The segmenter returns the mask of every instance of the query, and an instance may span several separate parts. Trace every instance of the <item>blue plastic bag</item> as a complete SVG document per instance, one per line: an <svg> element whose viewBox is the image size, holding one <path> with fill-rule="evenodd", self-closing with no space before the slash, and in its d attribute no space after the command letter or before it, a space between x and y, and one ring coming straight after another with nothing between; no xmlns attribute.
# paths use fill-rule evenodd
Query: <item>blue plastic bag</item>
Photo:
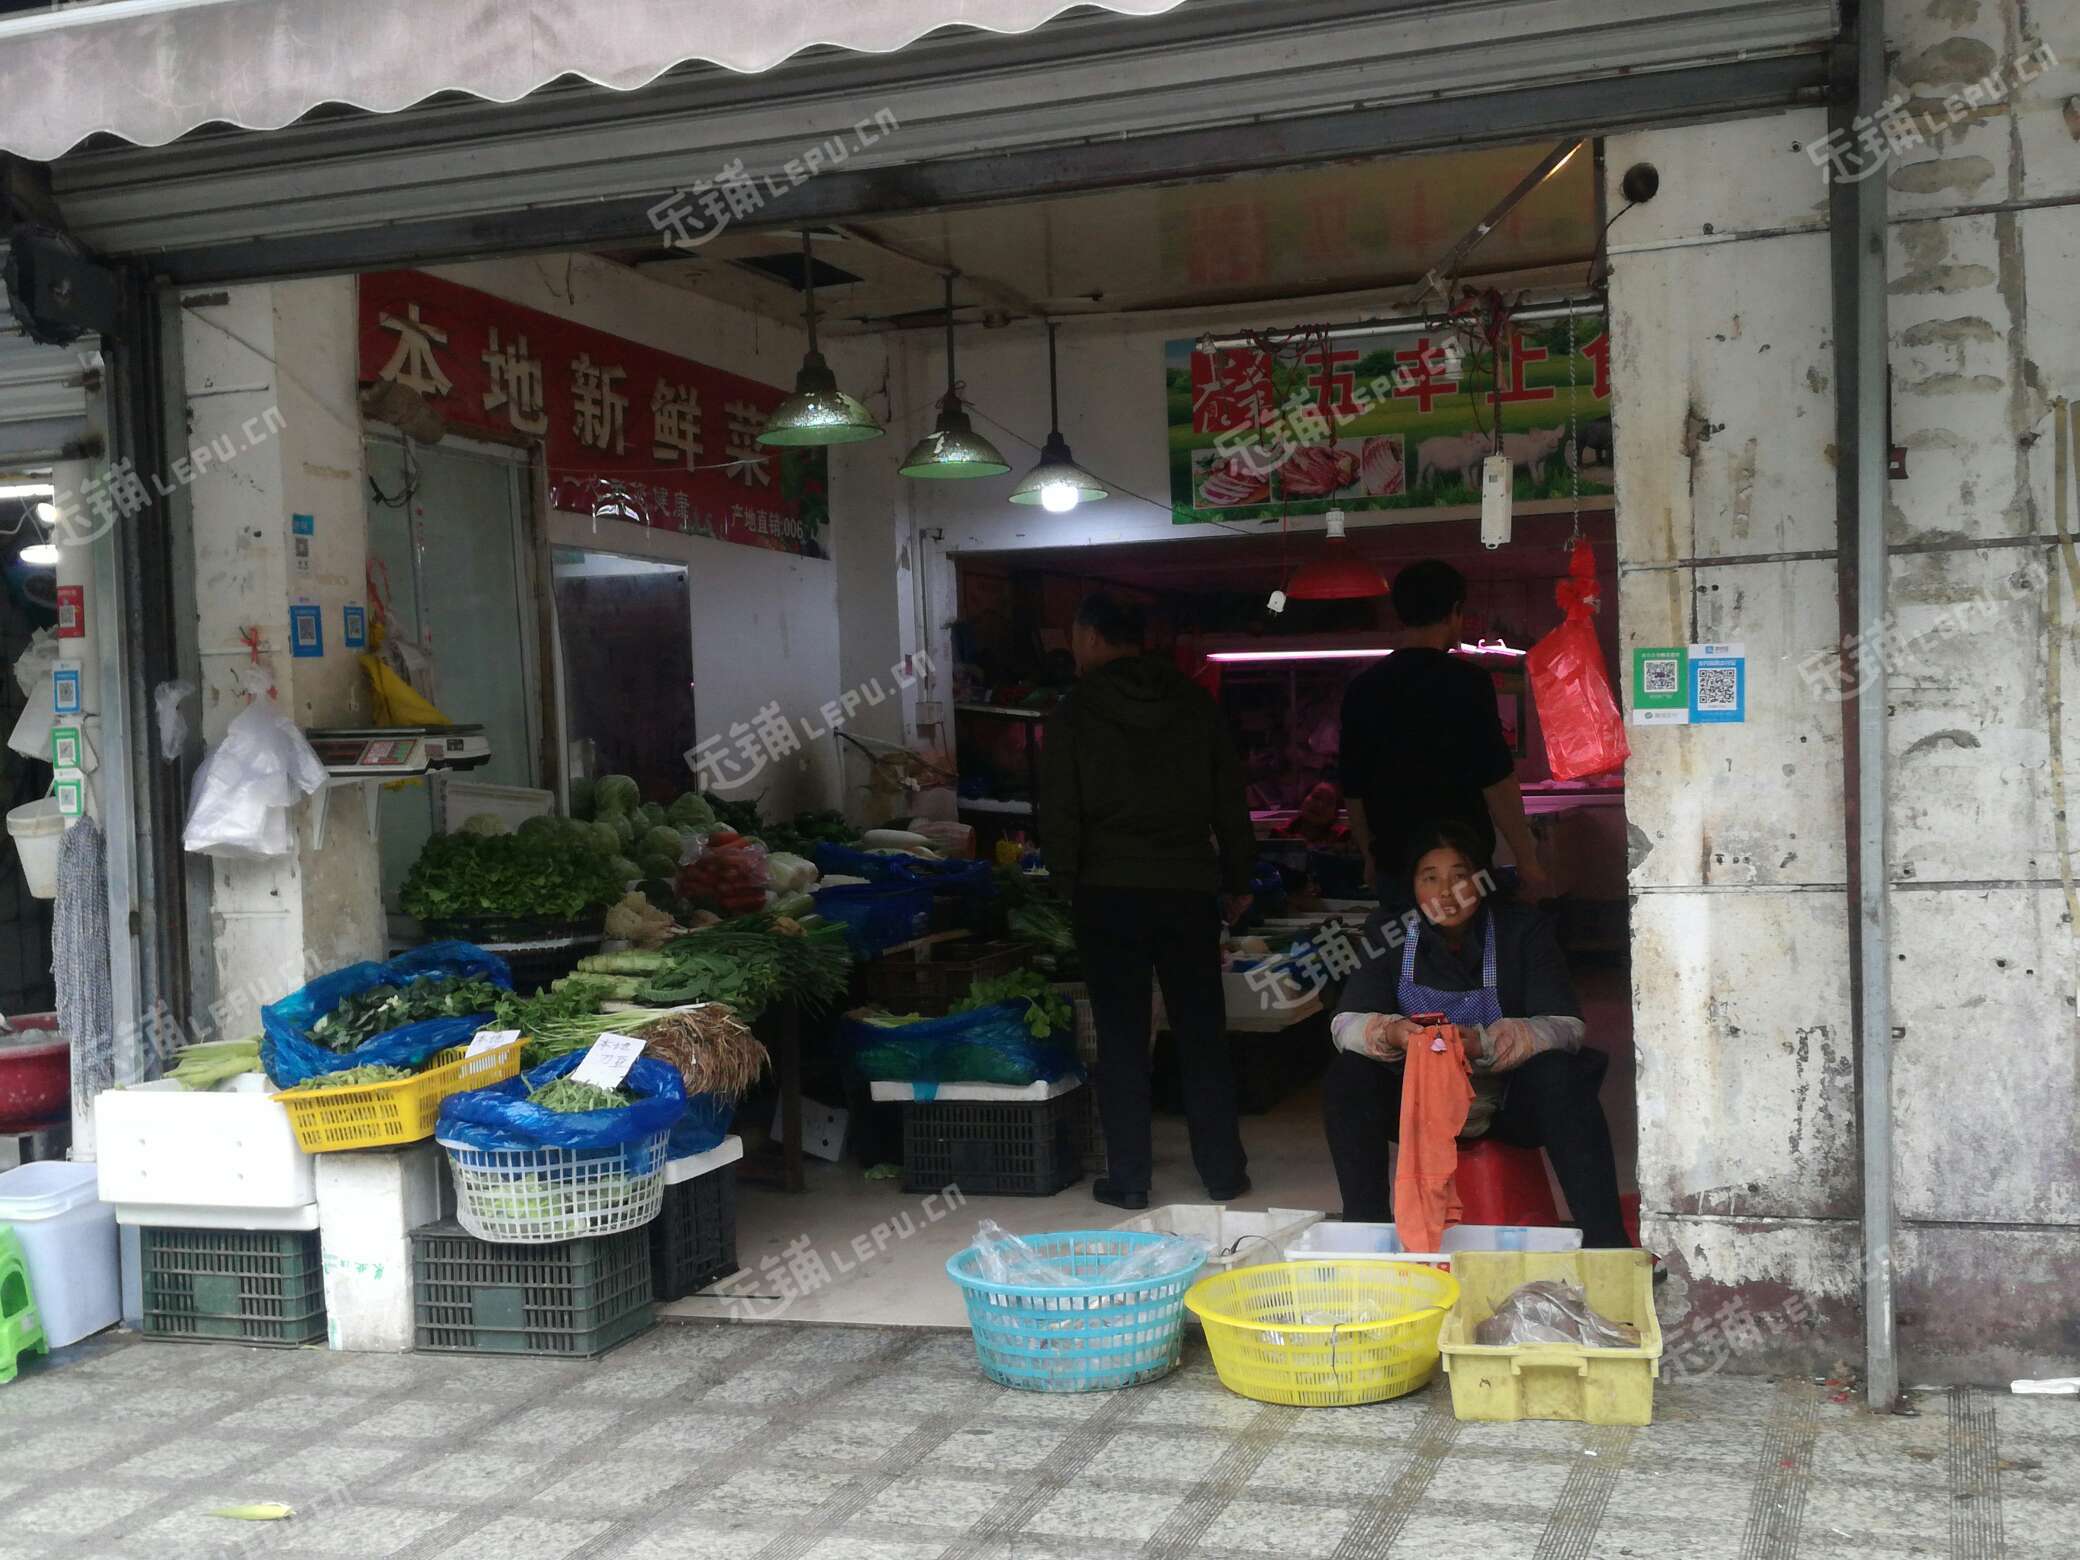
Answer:
<svg viewBox="0 0 2080 1560"><path fill-rule="evenodd" d="M736 1111L736 1102L726 1097L711 1093L698 1093L688 1097L685 1113L672 1129L668 1151L669 1158L676 1160L707 1152L720 1145L728 1133Z"/></svg>
<svg viewBox="0 0 2080 1560"><path fill-rule="evenodd" d="M1080 1080L1084 1073L1073 1054L1062 1046L1035 1040L1025 1022L1025 1002L1006 1002L895 1027L876 1026L857 1019L845 1019L845 1033L866 1080L932 1084L966 1082L1020 1087L1073 1075Z"/></svg>
<svg viewBox="0 0 2080 1560"><path fill-rule="evenodd" d="M820 841L814 847L812 859L822 876L838 875L862 878L871 883L884 883L898 880L898 863L906 858L893 854L874 854L829 841Z"/></svg>
<svg viewBox="0 0 2080 1560"><path fill-rule="evenodd" d="M310 1078L365 1065L379 1064L414 1069L442 1049L465 1044L494 1016L487 1014L420 1021L374 1036L351 1052L336 1053L309 1038L310 1028L347 998L379 985L404 986L423 979L479 978L510 990L513 984L505 960L472 944L457 940L427 944L384 963L362 962L328 973L262 1010L262 1067L278 1088L289 1088Z"/></svg>
<svg viewBox="0 0 2080 1560"><path fill-rule="evenodd" d="M440 1142L486 1151L560 1148L583 1152L621 1148L674 1128L686 1110L688 1099L680 1073L669 1064L647 1056L638 1058L620 1086L636 1098L628 1107L562 1114L527 1102L527 1096L536 1089L573 1071L588 1053L581 1051L562 1056L492 1087L453 1095L443 1102L435 1133ZM640 1173L649 1167L631 1165L631 1173Z"/></svg>
<svg viewBox="0 0 2080 1560"><path fill-rule="evenodd" d="M993 863L981 860L931 860L913 857L897 857L895 871L898 879L928 887L936 891L984 898L994 896L997 891Z"/></svg>
<svg viewBox="0 0 2080 1560"><path fill-rule="evenodd" d="M817 913L846 927L849 941L856 953L864 958L924 935L929 927L932 903L931 889L916 884L893 882L887 884L843 885L816 889L812 892Z"/></svg>

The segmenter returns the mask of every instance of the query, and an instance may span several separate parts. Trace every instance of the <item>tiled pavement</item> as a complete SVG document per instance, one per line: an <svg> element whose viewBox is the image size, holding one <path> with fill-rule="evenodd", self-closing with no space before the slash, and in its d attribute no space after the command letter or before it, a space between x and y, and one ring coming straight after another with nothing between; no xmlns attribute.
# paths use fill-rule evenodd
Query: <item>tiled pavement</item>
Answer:
<svg viewBox="0 0 2080 1560"><path fill-rule="evenodd" d="M1916 1417L1876 1418L1829 1401L1808 1382L1723 1378L1661 1386L1654 1425L1635 1431L1553 1424L1459 1425L1442 1384L1403 1402L1347 1411L1268 1408L1225 1393L1195 1341L1181 1372L1154 1387L1072 1398L1001 1391L979 1377L964 1332L688 1323L664 1326L593 1364L444 1356L357 1356L112 1340L84 1346L0 1389L0 1557L480 1556L503 1560L612 1556L682 1560L1049 1560L1055 1557L1446 1556L1453 1560L1590 1560L1628 1556L1724 1560L1941 1555L2048 1560L2080 1554L2080 1404L1982 1393L1924 1394ZM293 1520L249 1525L205 1516L218 1503L287 1501Z"/></svg>

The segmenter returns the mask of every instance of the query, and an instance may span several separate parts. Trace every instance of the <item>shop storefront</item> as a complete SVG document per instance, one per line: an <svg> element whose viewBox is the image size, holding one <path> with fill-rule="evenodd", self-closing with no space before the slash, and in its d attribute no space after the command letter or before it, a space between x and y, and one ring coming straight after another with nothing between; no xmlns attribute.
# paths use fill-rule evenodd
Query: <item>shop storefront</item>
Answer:
<svg viewBox="0 0 2080 1560"><path fill-rule="evenodd" d="M1361 552L1399 560L1398 526L1433 534L1446 553L1478 534L1469 428L1361 427L1346 470L1248 475L1188 419L1174 429L1165 399L1191 407L1219 360L1192 349L1318 323L1348 329L1343 351L1416 352L1436 299L1425 275L1520 302L1528 329L1497 357L1490 392L1527 401L1505 421L1519 493L1516 546L1544 546L1544 563L1497 569L1489 612L1533 639L1555 615L1531 600L1566 569L1558 545L1579 530L1612 587L1602 620L1613 677L1633 718L1654 711L1637 651L1738 664L1741 719L1632 724L1620 831L1592 874L1620 902L1630 977L1613 994L1637 1068L1638 1181L1646 1243L1666 1254L1681 1323L1776 1309L1795 1294L1805 1319L1795 1334L1766 1330L1752 1366L1854 1354L1869 1327L1875 1392L1889 1397L1895 1327L1917 1370L2018 1374L2056 1350L2049 1310L1971 1344L1969 1316L1935 1299L1960 1274L2012 1256L2049 1283L2076 1257L2066 1133L2046 1132L2007 1173L1962 1187L1944 1169L1959 1118L1936 1114L1970 1018L1923 982L1959 916L2001 949L2001 1003L2016 1030L2070 1028L2039 680L1988 717L1973 663L2039 666L2045 594L2035 574L1967 628L2006 639L1991 658L1949 634L1916 639L1945 675L1914 683L1888 721L1870 669L1839 674L1843 640L1880 632L1889 570L1900 621L1953 619L2043 552L2048 435L1984 498L2000 427L2039 428L2022 367L2070 358L2070 320L2030 319L2028 275L2050 276L2076 251L2049 105L2069 66L2010 73L1895 187L1894 397L1885 406L1883 280L1855 249L1856 226L1884 223L1883 180L1825 182L1815 150L1875 109L1878 78L1831 63L1836 6L1447 5L1414 20L1378 5L1007 7L999 31L936 29L945 18L912 4L858 7L852 34L717 19L652 59L629 41L664 33L428 45L417 15L370 13L309 71L236 105L160 90L190 50L236 57L296 18L250 5L0 22L21 92L5 143L47 175L68 231L131 278L106 456L145 471L163 450L227 441L237 458L208 464L152 505L163 528L118 544L183 610L138 610L128 690L187 677L201 690L179 762L147 765L127 793L141 881L169 885L189 776L241 707L233 673L260 660L299 725L361 728L375 718L355 651L356 610L432 654L435 704L490 733L488 764L443 783L541 793L550 812L583 809L581 779L636 774L645 800L666 808L671 754L706 751L710 780L756 765L767 825L836 809L876 824L913 812L874 792L877 754L912 751L928 779L1003 748L991 781L1017 778L1014 742L964 728L1002 689L961 683L978 593L1015 575L1104 582L1161 596L1266 594L1323 543L1321 511L1346 511ZM153 891L139 921L141 1007L243 1031L307 971L385 955L394 895L443 814L382 775L337 776L322 846L306 833L286 863L189 862L186 896ZM819 345L890 435L875 443L755 460L756 429L785 395L807 348L802 283L814 276L828 331ZM2025 34L2009 5L1951 38L1947 22L1893 22L1901 87L1936 117L1946 96L2043 48L2080 59L2080 41ZM930 426L948 379L1012 468L999 482L910 481L898 460ZM1060 515L1003 501L1040 451L1051 417L1108 497ZM2026 1088L2020 1059L1980 1073L1962 1119L1993 1122ZM1887 793L1887 763L1931 775L1939 806ZM1360 649L1378 623L1331 624L1315 649ZM1537 421L1528 397L1564 388L1570 425ZM1906 450L1906 482L1886 488L1879 443ZM1050 407L1046 320L1056 321L1060 411ZM1275 718L1296 729L1305 699L1289 684ZM1567 208L1526 240L1523 210Z"/></svg>

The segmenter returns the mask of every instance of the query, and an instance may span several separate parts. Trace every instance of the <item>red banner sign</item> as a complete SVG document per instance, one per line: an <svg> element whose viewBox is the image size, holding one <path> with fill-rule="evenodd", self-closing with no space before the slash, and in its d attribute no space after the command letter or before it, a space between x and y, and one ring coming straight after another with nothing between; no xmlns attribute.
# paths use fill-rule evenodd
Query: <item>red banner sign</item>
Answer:
<svg viewBox="0 0 2080 1560"><path fill-rule="evenodd" d="M544 448L552 507L809 556L826 556L821 536L827 517L827 463L821 449L773 450L755 439L785 391L416 271L363 274L359 289L359 381L392 380L419 393L458 431L482 430L509 441L518 435Z"/></svg>

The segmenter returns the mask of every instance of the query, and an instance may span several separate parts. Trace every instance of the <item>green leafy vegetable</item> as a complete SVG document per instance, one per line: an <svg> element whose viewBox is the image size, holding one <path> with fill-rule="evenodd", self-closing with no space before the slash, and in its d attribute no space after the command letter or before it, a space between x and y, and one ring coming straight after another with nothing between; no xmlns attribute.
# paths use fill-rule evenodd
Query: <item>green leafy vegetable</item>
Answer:
<svg viewBox="0 0 2080 1560"><path fill-rule="evenodd" d="M667 810L667 821L680 829L705 831L711 829L716 821L714 812L705 799L697 792L687 792L677 798Z"/></svg>
<svg viewBox="0 0 2080 1560"><path fill-rule="evenodd" d="M1044 974L1029 969L972 982L968 995L953 1005L950 1011L954 1013L967 1012L993 1003L1020 1002L1025 1003L1024 1022L1034 1039L1045 1039L1059 1032L1073 1032L1074 1014L1068 1002L1053 990Z"/></svg>
<svg viewBox="0 0 2080 1560"><path fill-rule="evenodd" d="M476 1016L494 1011L506 991L484 979L426 977L403 986L378 985L343 998L331 1012L318 1019L309 1032L311 1039L336 1054L351 1052L370 1039L412 1023L439 1018ZM504 838L484 843L506 843Z"/></svg>
<svg viewBox="0 0 2080 1560"><path fill-rule="evenodd" d="M314 1091L372 1085L401 1080L414 1076L409 1069L382 1064L367 1064L330 1073L316 1075L291 1086L289 1092Z"/></svg>
<svg viewBox="0 0 2080 1560"><path fill-rule="evenodd" d="M631 1097L621 1091L603 1088L566 1077L550 1081L533 1091L528 1097L528 1102L557 1113L577 1113L605 1109L624 1108L632 1103Z"/></svg>
<svg viewBox="0 0 2080 1560"><path fill-rule="evenodd" d="M641 806L640 787L632 777L620 773L598 777L594 787L595 807L599 815L631 813Z"/></svg>
<svg viewBox="0 0 2080 1560"><path fill-rule="evenodd" d="M403 884L400 901L405 912L423 921L496 917L567 921L621 898L626 883L599 853L539 831L531 835L440 834L429 839Z"/></svg>

